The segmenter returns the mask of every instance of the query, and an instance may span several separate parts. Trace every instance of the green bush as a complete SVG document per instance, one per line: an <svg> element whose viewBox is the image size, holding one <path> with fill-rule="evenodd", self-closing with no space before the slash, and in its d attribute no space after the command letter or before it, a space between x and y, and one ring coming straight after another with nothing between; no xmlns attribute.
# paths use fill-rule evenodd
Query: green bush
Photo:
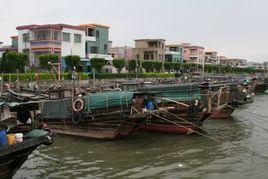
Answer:
<svg viewBox="0 0 268 179"><path fill-rule="evenodd" d="M8 52L6 53L5 53L2 60L1 61L2 72L7 73L14 73L18 70L20 72L24 72L26 63L28 60L28 55L24 53Z"/></svg>
<svg viewBox="0 0 268 179"><path fill-rule="evenodd" d="M116 69L117 68L118 73L121 73L122 70L125 66L125 59L114 59L113 61L113 65Z"/></svg>
<svg viewBox="0 0 268 179"><path fill-rule="evenodd" d="M59 55L55 54L42 54L38 56L40 64L39 64L41 68L43 68L50 69L50 65L48 64L49 62L54 63L58 63L59 59Z"/></svg>
<svg viewBox="0 0 268 179"><path fill-rule="evenodd" d="M165 73L136 73L138 74L132 73L125 73L111 74L97 73L96 76L97 79L105 79L122 78L137 78L135 77L142 78L153 77L164 78L175 77L175 74Z"/></svg>
<svg viewBox="0 0 268 179"><path fill-rule="evenodd" d="M102 69L105 64L105 59L103 58L93 58L89 61L91 61L91 66L94 70L95 68L97 72L100 73Z"/></svg>
<svg viewBox="0 0 268 179"><path fill-rule="evenodd" d="M78 69L80 68L77 68L81 65L80 61L80 57L76 55L67 55L69 56L65 56L64 58L67 68L67 70L73 70L75 66L77 70Z"/></svg>

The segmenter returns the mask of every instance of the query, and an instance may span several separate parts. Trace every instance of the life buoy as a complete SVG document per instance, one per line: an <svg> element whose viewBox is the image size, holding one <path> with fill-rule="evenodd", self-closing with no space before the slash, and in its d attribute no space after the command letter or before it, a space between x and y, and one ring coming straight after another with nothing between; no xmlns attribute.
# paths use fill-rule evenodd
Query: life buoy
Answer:
<svg viewBox="0 0 268 179"><path fill-rule="evenodd" d="M81 98L77 98L73 103L72 108L74 112L81 112L83 110L84 106L84 102Z"/></svg>

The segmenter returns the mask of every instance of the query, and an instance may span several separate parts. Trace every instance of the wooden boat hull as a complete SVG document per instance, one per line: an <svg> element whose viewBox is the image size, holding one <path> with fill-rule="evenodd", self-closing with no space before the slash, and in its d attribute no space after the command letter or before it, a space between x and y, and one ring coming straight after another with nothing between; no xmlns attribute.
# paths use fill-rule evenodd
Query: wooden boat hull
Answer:
<svg viewBox="0 0 268 179"><path fill-rule="evenodd" d="M143 117L141 118L137 118L133 119L129 117L127 121L124 117L121 117L121 119L119 117L115 118L107 119L103 120L99 119L94 121L88 121L86 120L76 124L72 122L72 119L43 119L49 126L51 131L54 133L76 136L91 138L102 139L114 139L121 138L129 136L135 132L139 127L141 122L143 121Z"/></svg>
<svg viewBox="0 0 268 179"><path fill-rule="evenodd" d="M198 112L195 116L189 117L188 115L184 114L176 115L178 116L189 122L190 123L182 122L180 119L179 122L177 117L171 116L171 118L167 119L174 122L175 123L159 121L160 120L156 118L152 119L150 124L145 124L141 125L139 129L144 131L157 132L166 133L183 134L183 135L187 134L191 134L199 130L199 127L201 127L204 121L208 119L211 114L209 113L202 113L202 115L199 113ZM192 120L189 119L192 118Z"/></svg>
<svg viewBox="0 0 268 179"><path fill-rule="evenodd" d="M264 93L266 91L267 87L267 85L263 83L264 84L259 84L255 85L255 92L258 93Z"/></svg>
<svg viewBox="0 0 268 179"><path fill-rule="evenodd" d="M198 130L197 127L190 125L184 125L183 127L181 126L169 124L153 124L155 123L148 125L142 125L140 128L140 130L154 132L170 133L179 134L190 134L197 130Z"/></svg>
<svg viewBox="0 0 268 179"><path fill-rule="evenodd" d="M232 113L234 112L235 108L234 108L231 106L227 105L215 111L212 115L211 119L230 119Z"/></svg>
<svg viewBox="0 0 268 179"><path fill-rule="evenodd" d="M67 135L77 136L90 138L101 139L115 139L129 136L135 132L138 129L139 125L133 124L123 124L118 128L115 129L111 128L81 128L77 126L71 125L58 124L54 124L47 122L48 126L49 125L52 132L55 133Z"/></svg>
<svg viewBox="0 0 268 179"><path fill-rule="evenodd" d="M28 157L32 152L32 151L36 149L39 145L49 143L51 139L47 138L49 137L41 136L43 137L38 137L30 139L27 140L22 143L10 146L5 146L1 148L0 149L0 178L12 178L12 177L16 172L23 164L27 159Z"/></svg>

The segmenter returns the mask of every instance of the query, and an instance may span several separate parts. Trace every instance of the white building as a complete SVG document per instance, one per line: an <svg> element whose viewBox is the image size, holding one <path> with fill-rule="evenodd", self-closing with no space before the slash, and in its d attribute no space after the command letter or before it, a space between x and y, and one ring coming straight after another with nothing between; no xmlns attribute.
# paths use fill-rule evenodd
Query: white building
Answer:
<svg viewBox="0 0 268 179"><path fill-rule="evenodd" d="M24 52L29 53L30 62L30 66L38 66L39 64L38 56L41 54L51 53L54 54L59 54L60 58L69 55L77 55L81 57L81 58L85 58L85 32L83 28L75 26L63 24L48 24L46 25L32 25L20 26L16 28L18 31L18 52Z"/></svg>
<svg viewBox="0 0 268 179"><path fill-rule="evenodd" d="M91 24L76 26L64 24L47 24L45 25L33 25L19 26L16 28L18 31L18 52L24 52L29 54L30 66L35 67L39 65L39 60L38 56L41 54L51 53L52 54L58 54L61 58L68 55L77 55L81 57L81 59L87 59L88 61L92 58L104 58L108 61L112 61L113 59L109 54L103 54L103 50L99 50L99 54L91 53L88 49L88 44L98 44L103 37L101 32L104 31L107 35L105 33L105 37L108 38L108 28L100 25L96 25ZM105 31L102 29L96 31L95 37L88 33L88 29L89 25L92 28L100 28L100 26L107 30Z"/></svg>
<svg viewBox="0 0 268 179"><path fill-rule="evenodd" d="M262 63L252 62L248 62L247 65L247 67L255 68L256 69L260 69L264 68L264 64Z"/></svg>

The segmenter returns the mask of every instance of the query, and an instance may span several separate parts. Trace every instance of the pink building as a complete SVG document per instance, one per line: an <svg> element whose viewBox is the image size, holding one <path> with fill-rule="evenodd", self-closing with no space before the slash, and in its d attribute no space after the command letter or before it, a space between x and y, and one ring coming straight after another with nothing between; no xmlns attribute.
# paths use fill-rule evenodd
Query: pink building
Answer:
<svg viewBox="0 0 268 179"><path fill-rule="evenodd" d="M110 47L108 51L108 54L112 56L114 59L118 58L122 58L127 60L131 60L133 56L132 53L132 47L128 47L127 46L123 47Z"/></svg>
<svg viewBox="0 0 268 179"><path fill-rule="evenodd" d="M182 43L183 49L184 49L183 52L183 59L185 63L189 63L202 64L203 66L204 62L204 47L191 45L190 43Z"/></svg>

